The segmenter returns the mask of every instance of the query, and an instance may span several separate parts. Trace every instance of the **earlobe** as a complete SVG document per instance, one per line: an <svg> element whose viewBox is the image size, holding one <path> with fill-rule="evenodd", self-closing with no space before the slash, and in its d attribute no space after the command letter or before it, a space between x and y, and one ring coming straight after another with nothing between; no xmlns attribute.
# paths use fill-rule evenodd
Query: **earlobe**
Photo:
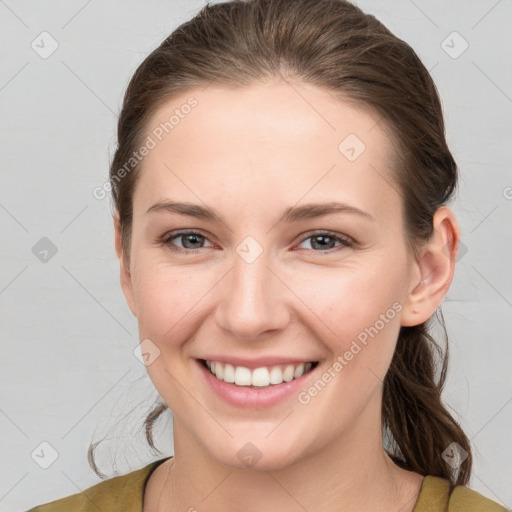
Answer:
<svg viewBox="0 0 512 512"><path fill-rule="evenodd" d="M120 281L124 296L131 311L134 316L137 317L137 313L134 299L131 272L130 273L129 263L124 252L122 240L122 227L117 212L113 216L115 236L115 248L120 266Z"/></svg>
<svg viewBox="0 0 512 512"><path fill-rule="evenodd" d="M433 219L433 230L430 239L422 249L419 258L415 263L416 269L416 281L410 284L412 288L407 297L405 306L402 313L401 326L410 326L417 325L426 321L433 315L447 293L452 282L455 270L455 262L460 240L459 228L453 212L446 206L441 206L436 212Z"/></svg>

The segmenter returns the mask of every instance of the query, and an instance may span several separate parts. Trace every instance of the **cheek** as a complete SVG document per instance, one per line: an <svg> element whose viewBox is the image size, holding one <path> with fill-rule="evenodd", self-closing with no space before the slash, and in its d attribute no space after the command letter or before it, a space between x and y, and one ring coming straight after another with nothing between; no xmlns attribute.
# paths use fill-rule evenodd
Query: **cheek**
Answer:
<svg viewBox="0 0 512 512"><path fill-rule="evenodd" d="M321 278L307 280L302 286L304 302L310 306L315 315L315 332L318 337L328 348L333 360L342 357L343 370L344 374L352 374L362 367L371 368L376 375L383 376L392 357L400 327L400 314L403 298L402 293L403 283L397 268L390 268L374 260L367 268L339 269L331 272L330 276L325 275Z"/></svg>
<svg viewBox="0 0 512 512"><path fill-rule="evenodd" d="M335 332L353 335L359 330L375 323L381 314L385 314L389 310L395 311L393 304L402 300L402 293L403 285L400 275L394 275L393 270L389 268L385 271L375 263L364 268L340 269L332 270L327 274L312 279L302 280L300 285L304 302L310 305L312 309L323 322Z"/></svg>
<svg viewBox="0 0 512 512"><path fill-rule="evenodd" d="M318 339L336 353L346 351L353 340L358 338L364 342L365 333L369 336L368 330L374 333L373 327L377 327L380 337L387 336L389 324L398 326L399 322L395 304L401 300L403 266L399 255L384 258L381 253L357 258L335 269L311 265L301 268L277 270L281 280L287 285L282 291L282 307L289 308L291 315L305 328L312 329ZM191 338L207 315L213 315L217 305L215 296L219 291L219 276L224 273L222 269L198 265L174 265L149 259L145 262L141 253L134 278L134 295L138 308L138 320L141 339L148 338L165 344L168 349ZM385 315L385 328L382 328L381 315ZM278 285L272 292L279 293Z"/></svg>
<svg viewBox="0 0 512 512"><path fill-rule="evenodd" d="M384 380L393 356L400 327L400 312L402 308L400 288L388 273L386 280L378 279L379 272L371 273L355 272L335 279L316 281L315 293L311 293L308 300L319 319L315 320L314 333L328 351L328 359L325 366L325 371L320 376L320 383L315 383L313 388L304 389L299 397L300 404L314 402L318 415L330 416L333 421L342 423L357 415ZM345 404L334 412L332 408L333 403ZM321 394L323 398L314 398Z"/></svg>
<svg viewBox="0 0 512 512"><path fill-rule="evenodd" d="M192 277L189 270L185 270L181 267L171 267L152 263L144 266L140 266L134 284L134 296L138 306L138 317L139 329L142 336L157 340L172 340L181 326L190 320L189 315L194 315L194 307L204 293L206 283L199 278L199 272Z"/></svg>

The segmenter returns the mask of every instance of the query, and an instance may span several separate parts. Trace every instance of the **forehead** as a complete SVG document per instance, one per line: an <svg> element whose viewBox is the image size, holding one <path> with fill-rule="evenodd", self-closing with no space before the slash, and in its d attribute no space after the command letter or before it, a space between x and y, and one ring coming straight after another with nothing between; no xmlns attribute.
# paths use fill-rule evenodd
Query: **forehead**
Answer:
<svg viewBox="0 0 512 512"><path fill-rule="evenodd" d="M145 135L153 140L154 146L142 160L140 178L134 198L134 207L145 207L170 195L196 202L198 198L214 201L238 200L237 208L254 200L261 207L261 199L296 203L306 193L308 201L321 199L327 193L340 193L338 199L357 199L378 214L379 204L368 204L397 193L390 180L391 143L377 114L336 96L331 92L309 84L279 81L236 88L222 87L212 84L204 88L195 88L171 99L160 107L148 124Z"/></svg>

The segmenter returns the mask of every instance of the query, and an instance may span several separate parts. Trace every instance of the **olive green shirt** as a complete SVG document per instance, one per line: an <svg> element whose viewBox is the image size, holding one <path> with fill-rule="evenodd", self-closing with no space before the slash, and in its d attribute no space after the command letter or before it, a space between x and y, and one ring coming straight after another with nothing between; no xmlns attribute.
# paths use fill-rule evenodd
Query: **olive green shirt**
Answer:
<svg viewBox="0 0 512 512"><path fill-rule="evenodd" d="M162 463L170 457L155 461L140 469L127 474L110 478L91 487L78 494L72 495L31 509L27 512L99 512L143 512L143 501L145 486L152 472ZM413 512L508 512L505 508L475 491L463 486L456 486L450 493L450 481L441 478L432 476L426 476L423 481L419 496Z"/></svg>

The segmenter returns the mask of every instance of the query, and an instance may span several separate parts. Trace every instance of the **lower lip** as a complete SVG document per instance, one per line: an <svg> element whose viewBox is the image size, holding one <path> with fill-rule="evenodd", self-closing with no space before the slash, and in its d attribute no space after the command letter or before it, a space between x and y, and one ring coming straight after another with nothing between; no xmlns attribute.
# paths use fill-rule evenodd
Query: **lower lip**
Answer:
<svg viewBox="0 0 512 512"><path fill-rule="evenodd" d="M282 401L299 392L304 387L307 380L315 373L319 365L298 378L291 381L265 387L260 387L238 386L235 384L225 382L215 377L205 365L201 361L196 359L196 361L206 382L216 395L232 406L256 409L263 409L274 405Z"/></svg>

